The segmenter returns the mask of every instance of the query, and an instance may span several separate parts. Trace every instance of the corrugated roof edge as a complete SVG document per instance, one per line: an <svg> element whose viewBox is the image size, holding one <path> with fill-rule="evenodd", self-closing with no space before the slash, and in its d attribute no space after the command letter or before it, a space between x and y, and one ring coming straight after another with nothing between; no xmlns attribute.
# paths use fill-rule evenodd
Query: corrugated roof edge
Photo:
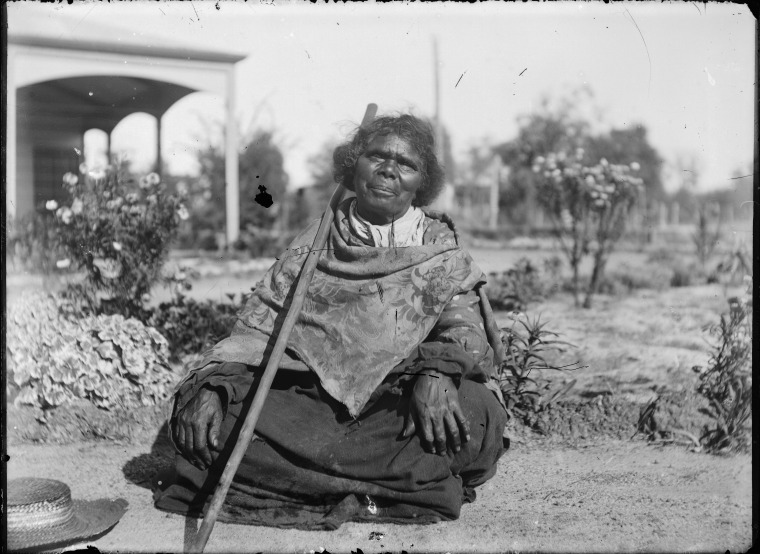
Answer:
<svg viewBox="0 0 760 554"><path fill-rule="evenodd" d="M160 46L156 47L130 44L122 44L107 42L52 38L27 35L14 35L8 34L8 43L20 45L47 48L58 48L74 50L102 52L108 53L190 60L233 64L245 59L247 55L207 51L184 48L176 48Z"/></svg>

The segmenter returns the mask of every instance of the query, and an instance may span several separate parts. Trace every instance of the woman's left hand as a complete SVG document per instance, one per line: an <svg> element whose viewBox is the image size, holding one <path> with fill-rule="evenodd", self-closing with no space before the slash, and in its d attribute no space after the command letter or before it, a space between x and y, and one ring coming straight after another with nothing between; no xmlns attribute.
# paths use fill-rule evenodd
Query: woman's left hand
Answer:
<svg viewBox="0 0 760 554"><path fill-rule="evenodd" d="M449 445L455 453L461 449L461 443L470 439L468 422L463 413L459 402L458 391L452 379L433 370L424 370L418 374L410 401L410 411L402 435L404 437L412 436L417 428L423 441L423 446L440 455L445 454L447 447L447 435Z"/></svg>

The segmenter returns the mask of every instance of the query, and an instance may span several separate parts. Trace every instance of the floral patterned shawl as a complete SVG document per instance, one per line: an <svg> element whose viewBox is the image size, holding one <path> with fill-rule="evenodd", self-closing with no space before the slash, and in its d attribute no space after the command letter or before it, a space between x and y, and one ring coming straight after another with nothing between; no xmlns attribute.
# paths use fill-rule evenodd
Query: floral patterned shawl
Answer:
<svg viewBox="0 0 760 554"><path fill-rule="evenodd" d="M432 219L425 233L424 245L400 248L381 248L368 246L350 232L347 201L338 207L325 250L321 255L299 317L291 335L280 367L294 369L310 369L317 374L324 389L333 397L346 406L353 417L357 416L376 388L394 367L407 358L417 346L425 340L444 308L454 295L471 290L485 279L483 273L457 244L451 229L434 213L428 214ZM300 234L259 283L239 317L230 337L222 341L205 353L194 369L199 370L213 362L237 362L259 367L265 363L285 314L283 305L313 242L319 222L315 221Z"/></svg>

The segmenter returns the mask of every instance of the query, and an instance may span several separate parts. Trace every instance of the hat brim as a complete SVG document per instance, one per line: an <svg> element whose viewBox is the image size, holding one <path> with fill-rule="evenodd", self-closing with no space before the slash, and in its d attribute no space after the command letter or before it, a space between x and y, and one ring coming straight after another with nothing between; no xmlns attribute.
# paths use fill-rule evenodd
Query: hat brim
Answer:
<svg viewBox="0 0 760 554"><path fill-rule="evenodd" d="M84 540L102 534L114 526L125 513L128 505L127 501L121 498L114 500L104 499L88 501L84 500L72 500L74 515L69 521L61 525L36 529L7 529L7 548L12 551L23 550L48 546L53 547L59 547L67 544Z"/></svg>

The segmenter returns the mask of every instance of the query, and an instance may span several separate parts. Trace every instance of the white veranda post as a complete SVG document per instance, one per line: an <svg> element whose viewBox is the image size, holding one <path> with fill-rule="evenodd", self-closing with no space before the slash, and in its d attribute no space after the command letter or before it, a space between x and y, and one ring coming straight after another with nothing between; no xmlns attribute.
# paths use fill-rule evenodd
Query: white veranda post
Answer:
<svg viewBox="0 0 760 554"><path fill-rule="evenodd" d="M239 238L239 182L237 122L235 118L235 79L234 66L228 70L227 79L226 118L226 150L225 168L226 188L226 236L228 249Z"/></svg>
<svg viewBox="0 0 760 554"><path fill-rule="evenodd" d="M13 66L15 61L15 57L12 51L8 53L7 62L7 99L6 122L6 185L5 189L6 199L6 214L11 218L15 218L17 205L16 172L16 84L14 80L14 75Z"/></svg>

